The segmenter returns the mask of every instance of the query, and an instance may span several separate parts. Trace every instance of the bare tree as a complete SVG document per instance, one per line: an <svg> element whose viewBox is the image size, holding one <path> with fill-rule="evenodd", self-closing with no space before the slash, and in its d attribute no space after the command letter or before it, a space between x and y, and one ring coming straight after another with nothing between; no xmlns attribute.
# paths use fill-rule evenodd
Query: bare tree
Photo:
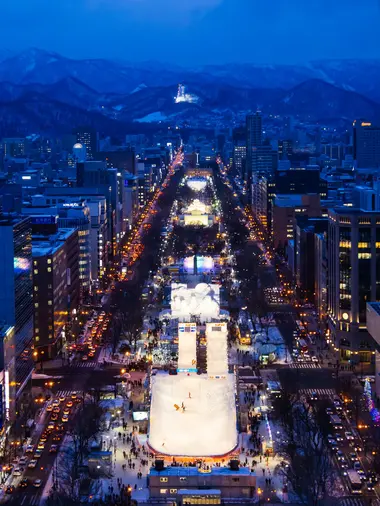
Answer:
<svg viewBox="0 0 380 506"><path fill-rule="evenodd" d="M102 421L103 410L96 402L83 403L69 427L68 432L72 440L74 452L78 459L78 466L83 465L84 460L88 453L89 444L96 439L104 427Z"/></svg>
<svg viewBox="0 0 380 506"><path fill-rule="evenodd" d="M285 392L283 398L274 404L275 413L283 431L282 442L278 443L277 451L284 458L284 465L278 470L283 475L301 503L313 506L326 504L329 499L329 493L334 485L335 475L330 456L325 432L318 423L318 416L312 407L298 398L290 395Z"/></svg>

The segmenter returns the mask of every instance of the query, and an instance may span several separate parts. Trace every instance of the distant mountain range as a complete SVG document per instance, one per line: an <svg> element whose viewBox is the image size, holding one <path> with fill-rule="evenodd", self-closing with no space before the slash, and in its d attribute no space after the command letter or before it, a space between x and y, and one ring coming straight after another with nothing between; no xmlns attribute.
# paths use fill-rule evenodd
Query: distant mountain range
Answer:
<svg viewBox="0 0 380 506"><path fill-rule="evenodd" d="M105 132L122 132L134 122L166 121L172 123L179 121L198 119L207 122L236 117L259 107L267 114L290 115L310 122L338 120L351 121L357 116L380 121L380 60L337 60L314 62L303 65L275 65L271 66L248 64L212 65L190 68L152 62L135 63L98 59L73 60L57 54L37 49L30 49L18 54L0 51L0 134L14 135L18 132L59 132L70 131L73 125L88 123ZM190 92L201 98L197 104L175 104L173 99L179 82L185 84Z"/></svg>

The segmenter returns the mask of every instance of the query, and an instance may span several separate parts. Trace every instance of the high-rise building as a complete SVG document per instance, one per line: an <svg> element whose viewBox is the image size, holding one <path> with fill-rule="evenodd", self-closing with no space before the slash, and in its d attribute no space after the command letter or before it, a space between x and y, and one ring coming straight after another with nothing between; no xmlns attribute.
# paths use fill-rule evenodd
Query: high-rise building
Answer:
<svg viewBox="0 0 380 506"><path fill-rule="evenodd" d="M0 276L2 281L0 285L0 320L6 325L13 327L14 337L15 371L16 392L19 414L21 420L23 415L23 409L29 402L29 397L21 394L30 380L34 364L32 355L33 335L33 305L32 274L32 231L30 218L21 217L14 214L2 214L0 218Z"/></svg>
<svg viewBox="0 0 380 506"><path fill-rule="evenodd" d="M105 161L107 165L107 168L116 168L120 170L126 170L132 174L136 174L136 161L135 150L131 148L124 148L119 150L107 151L100 151L97 155L97 159L100 160Z"/></svg>
<svg viewBox="0 0 380 506"><path fill-rule="evenodd" d="M61 229L51 236L33 235L33 280L34 290L33 294L34 308L34 346L38 361L48 360L56 357L58 352L63 348L70 337L68 327L78 307L80 298L79 257L78 231L74 229Z"/></svg>
<svg viewBox="0 0 380 506"><path fill-rule="evenodd" d="M380 218L378 212L371 212L353 208L349 209L345 207L329 210L328 247L328 301L329 327L334 347L339 353L340 361L352 364L360 363L364 366L372 362L373 343L366 329L366 302L380 300Z"/></svg>
<svg viewBox="0 0 380 506"><path fill-rule="evenodd" d="M279 140L278 143L278 156L279 160L285 160L290 159L293 153L293 142L290 138L286 140Z"/></svg>
<svg viewBox="0 0 380 506"><path fill-rule="evenodd" d="M16 157L21 157L25 156L25 138L3 138L1 143L3 151L5 157L10 158Z"/></svg>
<svg viewBox="0 0 380 506"><path fill-rule="evenodd" d="M356 161L357 168L371 168L380 167L380 127L372 125L372 123L360 120L356 120L353 125L353 136L354 158Z"/></svg>
<svg viewBox="0 0 380 506"><path fill-rule="evenodd" d="M250 185L251 177L254 170L254 160L257 158L256 153L257 148L262 145L262 115L260 111L258 111L254 114L248 115L246 118L246 162L247 180L247 184Z"/></svg>
<svg viewBox="0 0 380 506"><path fill-rule="evenodd" d="M86 149L86 156L88 160L95 160L96 154L99 150L99 137L97 131L93 127L85 126L80 126L82 127L75 128L72 133L76 136L76 142L82 144Z"/></svg>

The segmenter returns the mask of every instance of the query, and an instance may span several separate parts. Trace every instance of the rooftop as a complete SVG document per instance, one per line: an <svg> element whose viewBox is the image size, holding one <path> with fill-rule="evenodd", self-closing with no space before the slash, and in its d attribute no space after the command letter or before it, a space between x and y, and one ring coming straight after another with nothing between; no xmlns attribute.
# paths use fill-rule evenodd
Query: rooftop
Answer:
<svg viewBox="0 0 380 506"><path fill-rule="evenodd" d="M61 248L67 239L74 233L75 233L76 229L72 228L61 228L57 233L49 236L41 235L32 235L32 254L33 258L45 256L52 255Z"/></svg>
<svg viewBox="0 0 380 506"><path fill-rule="evenodd" d="M380 316L380 303L378 302L371 302L366 305L369 306Z"/></svg>
<svg viewBox="0 0 380 506"><path fill-rule="evenodd" d="M226 475L241 475L249 476L253 474L249 468L244 467L240 467L238 471L232 470L228 467L211 467L209 472L205 472L196 467L170 466L164 468L161 472L152 467L149 474L152 476L175 476L182 477L204 475L211 475L215 476Z"/></svg>

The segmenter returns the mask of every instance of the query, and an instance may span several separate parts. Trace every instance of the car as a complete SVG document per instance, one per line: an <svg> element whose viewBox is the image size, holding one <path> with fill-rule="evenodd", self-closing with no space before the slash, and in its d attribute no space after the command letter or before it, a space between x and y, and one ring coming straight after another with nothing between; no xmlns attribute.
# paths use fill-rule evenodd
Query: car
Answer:
<svg viewBox="0 0 380 506"><path fill-rule="evenodd" d="M28 467L28 468L33 469L35 468L37 464L37 460L35 459L33 459L29 462Z"/></svg>
<svg viewBox="0 0 380 506"><path fill-rule="evenodd" d="M63 412L64 415L69 415L70 413L70 409L66 408L65 408Z"/></svg>
<svg viewBox="0 0 380 506"><path fill-rule="evenodd" d="M53 444L50 446L49 453L57 453L58 450L58 446L55 444Z"/></svg>
<svg viewBox="0 0 380 506"><path fill-rule="evenodd" d="M59 422L56 426L56 431L60 433L61 432L64 430L64 424L60 422L60 424Z"/></svg>
<svg viewBox="0 0 380 506"><path fill-rule="evenodd" d="M348 467L349 467L347 462L344 458L339 461L339 462L341 469L346 470L344 469L348 469Z"/></svg>
<svg viewBox="0 0 380 506"><path fill-rule="evenodd" d="M21 475L23 471L23 469L19 467L15 467L14 472L13 470L13 475L16 476L21 476Z"/></svg>
<svg viewBox="0 0 380 506"><path fill-rule="evenodd" d="M48 404L46 408L47 411L50 412L53 410L53 406L52 404Z"/></svg>
<svg viewBox="0 0 380 506"><path fill-rule="evenodd" d="M336 398L335 397L333 402L335 407L337 411L342 411L343 408L342 407L340 400Z"/></svg>
<svg viewBox="0 0 380 506"><path fill-rule="evenodd" d="M47 429L47 430L51 432L52 431L54 430L55 426L56 425L52 422L49 422Z"/></svg>
<svg viewBox="0 0 380 506"><path fill-rule="evenodd" d="M22 466L26 465L28 461L28 457L24 456L22 456L19 461L19 464Z"/></svg>
<svg viewBox="0 0 380 506"><path fill-rule="evenodd" d="M45 443L47 441L48 435L48 434L44 432L44 433L41 434L40 441L41 442Z"/></svg>
<svg viewBox="0 0 380 506"><path fill-rule="evenodd" d="M345 459L344 454L341 450L338 450L336 454L337 460L340 461L344 460Z"/></svg>
<svg viewBox="0 0 380 506"><path fill-rule="evenodd" d="M331 408L327 407L325 411L326 411L326 414L330 416L333 415L333 410Z"/></svg>
<svg viewBox="0 0 380 506"><path fill-rule="evenodd" d="M357 471L361 471L362 469L361 464L358 460L353 463L353 468Z"/></svg>
<svg viewBox="0 0 380 506"><path fill-rule="evenodd" d="M34 451L34 445L29 444L26 449L25 452L28 453L33 453Z"/></svg>
<svg viewBox="0 0 380 506"><path fill-rule="evenodd" d="M63 415L62 418L62 422L64 422L64 423L68 422L69 418L68 415Z"/></svg>
<svg viewBox="0 0 380 506"><path fill-rule="evenodd" d="M83 355L82 357L82 361L87 361L88 360L88 356L87 355Z"/></svg>
<svg viewBox="0 0 380 506"><path fill-rule="evenodd" d="M15 487L12 485L8 485L6 488L5 492L7 493L5 494L11 494L15 491Z"/></svg>
<svg viewBox="0 0 380 506"><path fill-rule="evenodd" d="M66 405L67 408L71 408L73 406L73 402L72 401L68 401Z"/></svg>
<svg viewBox="0 0 380 506"><path fill-rule="evenodd" d="M346 439L349 440L354 440L354 437L352 433L353 432L347 431L346 430L345 435Z"/></svg>
<svg viewBox="0 0 380 506"><path fill-rule="evenodd" d="M359 442L353 442L355 443L350 443L350 447L352 444L352 446L356 452L360 452L364 450L363 449Z"/></svg>
<svg viewBox="0 0 380 506"><path fill-rule="evenodd" d="M366 485L367 489L367 491L373 491L375 487L375 483L374 483L370 480L368 480Z"/></svg>
<svg viewBox="0 0 380 506"><path fill-rule="evenodd" d="M40 488L42 484L42 480L40 479L36 479L35 481L34 479L33 485L34 487L39 488Z"/></svg>
<svg viewBox="0 0 380 506"><path fill-rule="evenodd" d="M54 399L52 405L54 406L52 407L59 406L59 401L58 399Z"/></svg>
<svg viewBox="0 0 380 506"><path fill-rule="evenodd" d="M60 442L62 438L61 434L55 434L53 437L53 441L59 442L59 440Z"/></svg>
<svg viewBox="0 0 380 506"><path fill-rule="evenodd" d="M38 450L43 450L45 447L45 442L41 441L38 443L37 449L38 447Z"/></svg>
<svg viewBox="0 0 380 506"><path fill-rule="evenodd" d="M57 413L53 413L51 417L52 422L53 421L57 421L58 419L58 415Z"/></svg>
<svg viewBox="0 0 380 506"><path fill-rule="evenodd" d="M39 459L42 455L43 451L41 449L37 449L34 454L33 456L35 459Z"/></svg>
<svg viewBox="0 0 380 506"><path fill-rule="evenodd" d="M358 457L356 453L352 452L349 455L349 457L351 461L351 462L355 462L358 461Z"/></svg>
<svg viewBox="0 0 380 506"><path fill-rule="evenodd" d="M343 442L343 438L340 434L336 433L335 432L334 437L337 442Z"/></svg>
<svg viewBox="0 0 380 506"><path fill-rule="evenodd" d="M313 363L318 363L318 358L316 356L312 356L311 360L312 360Z"/></svg>
<svg viewBox="0 0 380 506"><path fill-rule="evenodd" d="M23 478L20 482L20 488L25 488L29 485L29 481L28 478Z"/></svg>
<svg viewBox="0 0 380 506"><path fill-rule="evenodd" d="M373 472L370 472L368 476L369 480L370 480L374 483L377 483L378 481L378 477L376 473L372 471Z"/></svg>
<svg viewBox="0 0 380 506"><path fill-rule="evenodd" d="M53 409L53 413L60 413L60 408L59 406L55 406Z"/></svg>
<svg viewBox="0 0 380 506"><path fill-rule="evenodd" d="M318 396L316 392L314 390L310 395L310 401L316 401L318 400Z"/></svg>

